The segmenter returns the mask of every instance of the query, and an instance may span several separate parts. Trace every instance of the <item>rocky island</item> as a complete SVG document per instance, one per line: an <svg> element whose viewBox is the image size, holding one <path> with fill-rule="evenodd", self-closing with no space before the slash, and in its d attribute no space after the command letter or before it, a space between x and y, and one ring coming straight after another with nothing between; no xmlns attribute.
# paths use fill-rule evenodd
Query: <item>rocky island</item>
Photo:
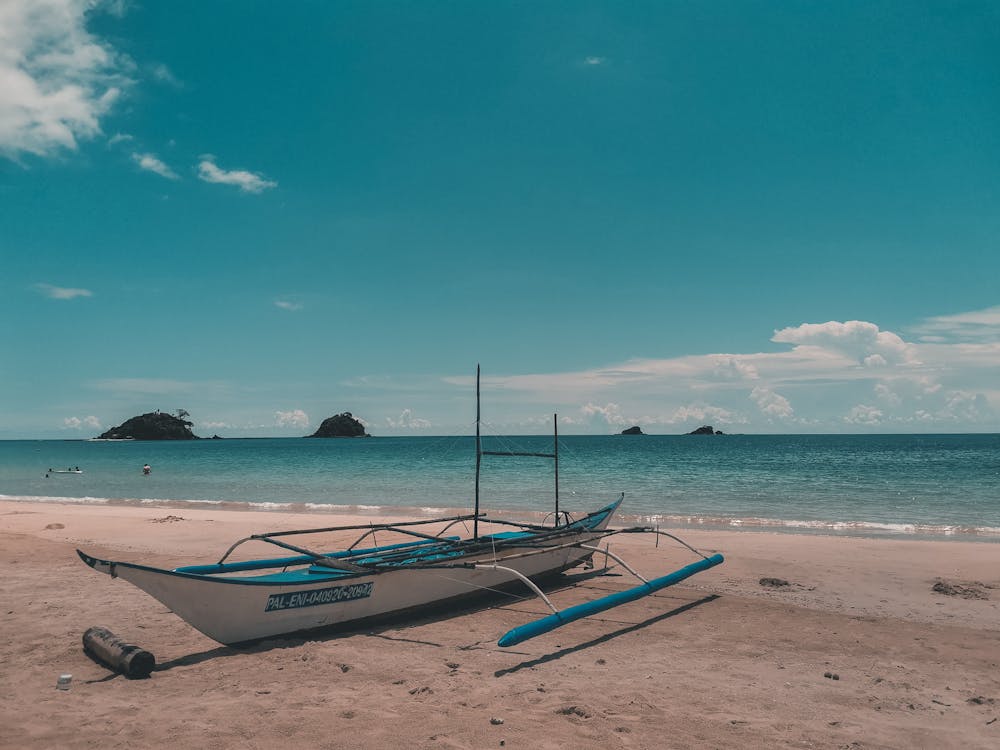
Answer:
<svg viewBox="0 0 1000 750"><path fill-rule="evenodd" d="M365 431L364 425L349 412L345 412L325 419L315 433L306 437L321 438L354 437L371 437Z"/></svg>
<svg viewBox="0 0 1000 750"><path fill-rule="evenodd" d="M639 426L633 426L622 431L621 434L624 435L642 435L644 434L641 430Z"/></svg>
<svg viewBox="0 0 1000 750"><path fill-rule="evenodd" d="M690 435L724 435L725 433L720 430L714 430L712 426L706 426L702 426L693 431L685 434Z"/></svg>
<svg viewBox="0 0 1000 750"><path fill-rule="evenodd" d="M98 440L120 440L124 439L145 440L186 440L201 439L192 433L191 427L193 423L185 419L188 413L180 409L177 416L157 411L133 417L117 427L113 427L99 436Z"/></svg>

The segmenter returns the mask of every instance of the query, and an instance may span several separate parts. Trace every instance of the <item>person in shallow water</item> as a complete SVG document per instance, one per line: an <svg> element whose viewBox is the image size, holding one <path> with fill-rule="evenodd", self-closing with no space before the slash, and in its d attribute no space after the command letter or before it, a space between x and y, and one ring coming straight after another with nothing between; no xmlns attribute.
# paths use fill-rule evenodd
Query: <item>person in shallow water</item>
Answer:
<svg viewBox="0 0 1000 750"><path fill-rule="evenodd" d="M151 467L148 463L143 466L143 474L148 476L151 472Z"/></svg>

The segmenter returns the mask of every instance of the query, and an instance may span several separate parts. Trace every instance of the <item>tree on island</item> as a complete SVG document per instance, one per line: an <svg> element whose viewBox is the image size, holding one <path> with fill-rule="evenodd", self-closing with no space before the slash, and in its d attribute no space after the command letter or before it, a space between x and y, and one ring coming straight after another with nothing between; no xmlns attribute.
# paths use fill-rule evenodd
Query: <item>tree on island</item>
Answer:
<svg viewBox="0 0 1000 750"><path fill-rule="evenodd" d="M193 423L180 416L175 416L158 411L152 412L134 417L100 435L98 439L173 440L188 440L199 439L191 430ZM189 416L185 410L179 409L177 415Z"/></svg>
<svg viewBox="0 0 1000 750"><path fill-rule="evenodd" d="M365 431L364 425L349 412L345 412L325 419L315 433L306 437L319 438L358 437L371 437Z"/></svg>

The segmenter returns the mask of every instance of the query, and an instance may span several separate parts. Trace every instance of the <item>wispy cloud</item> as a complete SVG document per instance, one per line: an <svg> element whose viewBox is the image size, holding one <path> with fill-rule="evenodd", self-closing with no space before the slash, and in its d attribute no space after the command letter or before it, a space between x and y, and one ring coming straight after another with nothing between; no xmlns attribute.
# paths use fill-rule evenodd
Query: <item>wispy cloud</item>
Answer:
<svg viewBox="0 0 1000 750"><path fill-rule="evenodd" d="M39 283L34 285L34 288L44 296L50 299L67 300L73 299L79 297L90 297L94 295L91 290L80 288L71 288L61 287L46 283Z"/></svg>
<svg viewBox="0 0 1000 750"><path fill-rule="evenodd" d="M23 154L50 156L62 150L75 150L80 139L92 138L100 133L100 120L111 108L128 82L124 74L130 63L107 44L86 31L86 16L96 5L89 0L5 0L0 5L0 154L16 160Z"/></svg>
<svg viewBox="0 0 1000 750"><path fill-rule="evenodd" d="M160 63L151 66L150 71L151 77L158 82L166 84L174 88L183 88L183 83L170 69L166 64Z"/></svg>
<svg viewBox="0 0 1000 750"><path fill-rule="evenodd" d="M936 342L952 340L971 341L1000 340L1000 305L981 310L951 315L932 317L912 329L923 341Z"/></svg>
<svg viewBox="0 0 1000 750"><path fill-rule="evenodd" d="M588 56L584 58L584 65L589 66L600 66L606 64L607 58L600 56Z"/></svg>
<svg viewBox="0 0 1000 750"><path fill-rule="evenodd" d="M275 425L279 427L288 427L305 428L309 426L310 420L306 412L300 409L285 411L275 411Z"/></svg>
<svg viewBox="0 0 1000 750"><path fill-rule="evenodd" d="M289 311L298 311L303 309L303 304L287 300L279 299L280 300L275 300L274 305L281 309Z"/></svg>
<svg viewBox="0 0 1000 750"><path fill-rule="evenodd" d="M390 429L409 430L418 430L427 429L432 426L431 422L425 419L415 417L410 409L407 408L402 411L397 418L386 417L385 422Z"/></svg>
<svg viewBox="0 0 1000 750"><path fill-rule="evenodd" d="M149 171L171 180L178 180L179 176L168 166L158 158L152 154L132 153L132 160L143 170Z"/></svg>
<svg viewBox="0 0 1000 750"><path fill-rule="evenodd" d="M63 429L72 429L79 430L85 427L89 429L101 429L101 423L98 417L94 416L87 416L82 419L75 417L68 417L63 420Z"/></svg>
<svg viewBox="0 0 1000 750"><path fill-rule="evenodd" d="M259 193L277 186L277 182L265 180L261 175L244 170L224 170L217 166L213 157L207 155L203 156L198 166L199 178L205 182L237 186L241 191L251 193Z"/></svg>

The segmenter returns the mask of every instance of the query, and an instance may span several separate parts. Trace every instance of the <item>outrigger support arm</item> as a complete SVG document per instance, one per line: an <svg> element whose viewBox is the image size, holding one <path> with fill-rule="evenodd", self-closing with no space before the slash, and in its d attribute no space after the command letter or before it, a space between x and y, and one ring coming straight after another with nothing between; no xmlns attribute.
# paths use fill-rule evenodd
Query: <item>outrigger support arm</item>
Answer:
<svg viewBox="0 0 1000 750"><path fill-rule="evenodd" d="M541 598L553 613L557 613L558 611L545 594L537 585L526 576L519 571L512 568L490 563L492 564L477 564L473 566L475 569L488 570L500 570L514 575L527 585L537 596Z"/></svg>
<svg viewBox="0 0 1000 750"><path fill-rule="evenodd" d="M514 628L502 636L497 643L501 647L513 646L535 637L551 631L576 620L601 612L646 596L723 562L723 556L717 553L688 565L667 575L654 579L632 588L555 612L550 615Z"/></svg>

